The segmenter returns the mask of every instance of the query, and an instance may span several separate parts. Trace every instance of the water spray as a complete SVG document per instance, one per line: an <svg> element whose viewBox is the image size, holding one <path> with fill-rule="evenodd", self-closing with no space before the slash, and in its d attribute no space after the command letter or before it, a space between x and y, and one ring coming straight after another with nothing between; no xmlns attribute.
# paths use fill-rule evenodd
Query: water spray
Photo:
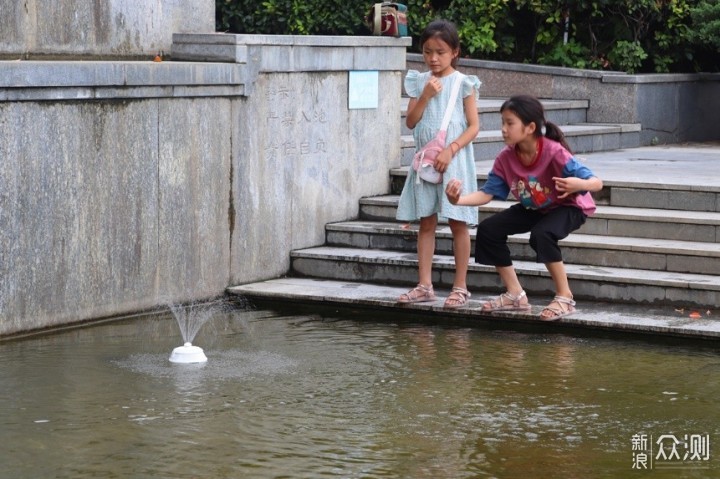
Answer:
<svg viewBox="0 0 720 479"><path fill-rule="evenodd" d="M172 352L169 358L170 362L186 364L199 363L204 363L208 360L202 348L192 345L192 341L203 325L217 313L227 310L230 306L224 300L210 303L194 302L189 305L176 305L170 304L169 308L177 321L184 343L183 345L175 348Z"/></svg>

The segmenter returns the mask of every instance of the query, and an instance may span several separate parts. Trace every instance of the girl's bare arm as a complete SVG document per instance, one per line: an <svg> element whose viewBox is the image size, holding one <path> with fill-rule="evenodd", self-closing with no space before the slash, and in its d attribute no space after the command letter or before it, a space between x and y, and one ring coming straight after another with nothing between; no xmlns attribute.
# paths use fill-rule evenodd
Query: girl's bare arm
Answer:
<svg viewBox="0 0 720 479"><path fill-rule="evenodd" d="M587 179L583 179L575 177L567 177L563 178L559 177L553 177L553 181L555 182L555 187L558 192L562 193L558 198L562 199L570 195L581 191L596 192L601 190L603 186L603 181L596 177L591 177Z"/></svg>
<svg viewBox="0 0 720 479"><path fill-rule="evenodd" d="M486 204L492 200L493 196L482 191L478 191L465 195L461 195L462 184L457 178L449 181L446 187L446 195L451 204L465 206L478 206Z"/></svg>
<svg viewBox="0 0 720 479"><path fill-rule="evenodd" d="M466 120L468 125L464 132L457 138L453 141L459 145L460 150L461 149L472 142L478 135L480 128L479 116L475 99L474 90L472 94L463 99Z"/></svg>

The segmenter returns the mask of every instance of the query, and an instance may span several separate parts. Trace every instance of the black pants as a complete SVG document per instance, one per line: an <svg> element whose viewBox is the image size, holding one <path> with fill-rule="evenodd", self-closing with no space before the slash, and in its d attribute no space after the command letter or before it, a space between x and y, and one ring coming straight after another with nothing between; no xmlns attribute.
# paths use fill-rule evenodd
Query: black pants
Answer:
<svg viewBox="0 0 720 479"><path fill-rule="evenodd" d="M479 224L477 229L475 251L475 262L482 264L502 267L513 265L507 243L508 236L513 234L530 232L530 245L536 253L536 262L541 263L548 263L562 261L562 254L557 242L566 237L585 223L586 215L578 208L567 206L558 207L546 213L542 213L524 208L520 203L515 205L486 219Z"/></svg>

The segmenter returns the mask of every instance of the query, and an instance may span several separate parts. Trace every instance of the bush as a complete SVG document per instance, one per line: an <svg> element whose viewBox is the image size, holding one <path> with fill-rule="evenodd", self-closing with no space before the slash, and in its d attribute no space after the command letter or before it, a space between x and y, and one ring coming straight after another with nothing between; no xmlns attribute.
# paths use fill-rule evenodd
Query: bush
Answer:
<svg viewBox="0 0 720 479"><path fill-rule="evenodd" d="M367 34L369 30L364 26L363 18L369 8L360 2L350 2L343 0L326 0L321 2L316 0L216 0L216 30L236 33L303 35L356 35Z"/></svg>
<svg viewBox="0 0 720 479"><path fill-rule="evenodd" d="M435 18L445 18L456 23L461 37L462 55L471 58L556 65L580 68L609 69L630 72L672 72L717 71L720 66L716 63L717 52L720 48L720 2L715 0L406 0L410 34L414 39L413 50L417 51L417 40L424 26ZM369 35L363 19L374 2L353 2L333 0L216 0L216 30L237 33L314 35Z"/></svg>

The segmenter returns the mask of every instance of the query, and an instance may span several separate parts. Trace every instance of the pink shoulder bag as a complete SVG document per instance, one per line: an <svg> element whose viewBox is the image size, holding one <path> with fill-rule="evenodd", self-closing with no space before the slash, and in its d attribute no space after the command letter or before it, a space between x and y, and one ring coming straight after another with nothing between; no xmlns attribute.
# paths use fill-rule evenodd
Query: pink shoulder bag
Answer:
<svg viewBox="0 0 720 479"><path fill-rule="evenodd" d="M416 182L419 183L421 179L430 183L436 184L441 183L443 179L443 175L435 169L435 162L439 154L446 146L447 129L452 115L457 98L463 75L458 73L453 85L449 101L439 130L435 137L416 152L413 159L412 167L417 173Z"/></svg>

